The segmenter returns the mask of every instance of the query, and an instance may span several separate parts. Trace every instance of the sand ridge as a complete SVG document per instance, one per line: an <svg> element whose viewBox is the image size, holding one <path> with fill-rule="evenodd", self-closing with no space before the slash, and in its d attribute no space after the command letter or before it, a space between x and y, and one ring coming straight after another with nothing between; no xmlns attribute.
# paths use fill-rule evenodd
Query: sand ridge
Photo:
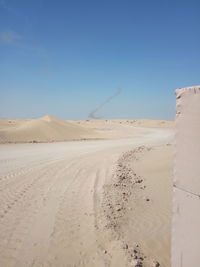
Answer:
<svg viewBox="0 0 200 267"><path fill-rule="evenodd" d="M99 136L92 131L68 121L62 120L49 115L38 119L24 120L0 120L0 143L4 143L33 142L51 142L58 141L77 140L95 138Z"/></svg>
<svg viewBox="0 0 200 267"><path fill-rule="evenodd" d="M172 167L173 163L172 156L172 147L169 143L158 147L141 146L123 153L117 161L115 171L112 178L107 185L104 186L104 198L102 204L102 210L104 221L104 227L111 232L113 240L118 240L119 246L124 253L126 260L123 266L146 266L150 267L155 266L162 266L166 267L170 266L170 235L171 211L172 177ZM156 160L158 164L151 165Z"/></svg>

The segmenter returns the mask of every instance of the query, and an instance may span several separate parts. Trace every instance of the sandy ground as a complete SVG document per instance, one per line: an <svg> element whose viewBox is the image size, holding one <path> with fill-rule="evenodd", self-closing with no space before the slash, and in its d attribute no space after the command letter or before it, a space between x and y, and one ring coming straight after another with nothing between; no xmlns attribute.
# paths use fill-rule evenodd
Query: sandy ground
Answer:
<svg viewBox="0 0 200 267"><path fill-rule="evenodd" d="M22 119L14 120L4 119L0 119L0 143L15 143L32 142L36 143L37 142L47 142L66 141L73 140L90 139L94 139L98 138L98 134L95 133L92 129L88 129L79 125L75 124L75 123L60 119L50 115L48 115L40 118L23 120Z"/></svg>
<svg viewBox="0 0 200 267"><path fill-rule="evenodd" d="M86 140L91 140L114 139L137 136L140 136L141 132L145 133L147 127L154 128L173 128L174 122L172 121L150 120L92 120L70 121L60 119L50 115L48 115L43 117L34 119L19 119L15 120L9 119L0 119L0 143L23 143L54 142L63 141Z"/></svg>
<svg viewBox="0 0 200 267"><path fill-rule="evenodd" d="M138 134L130 138L111 140L98 140L50 143L22 144L0 144L0 250L0 266L65 266L69 267L80 266L90 267L116 266L161 266L169 266L169 247L171 208L170 204L172 159L171 152L171 143L173 139L173 130L169 129L148 128L142 129L138 128Z"/></svg>
<svg viewBox="0 0 200 267"><path fill-rule="evenodd" d="M121 264L121 266L161 266L170 267L170 241L172 200L172 145L168 144L157 146L140 146L124 153L117 161L116 170L112 180L105 187L105 198L103 204L105 217L107 217L106 228L110 229L115 240L120 240L121 247L124 249L126 262Z"/></svg>

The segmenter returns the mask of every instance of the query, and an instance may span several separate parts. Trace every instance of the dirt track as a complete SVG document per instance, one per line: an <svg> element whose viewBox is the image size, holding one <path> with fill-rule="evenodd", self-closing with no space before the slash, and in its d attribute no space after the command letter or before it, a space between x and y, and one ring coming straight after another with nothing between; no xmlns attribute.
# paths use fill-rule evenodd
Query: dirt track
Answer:
<svg viewBox="0 0 200 267"><path fill-rule="evenodd" d="M99 226L102 220L101 206L104 185L112 178L113 166L123 152L141 145L152 146L168 142L173 134L170 130L152 129L147 129L148 133L139 137L118 140L75 142L36 144L13 144L0 146L0 237L1 243L0 266L88 266L122 266L124 260L119 261L114 251L110 261L107 260L107 253L105 249L111 241L105 232Z"/></svg>

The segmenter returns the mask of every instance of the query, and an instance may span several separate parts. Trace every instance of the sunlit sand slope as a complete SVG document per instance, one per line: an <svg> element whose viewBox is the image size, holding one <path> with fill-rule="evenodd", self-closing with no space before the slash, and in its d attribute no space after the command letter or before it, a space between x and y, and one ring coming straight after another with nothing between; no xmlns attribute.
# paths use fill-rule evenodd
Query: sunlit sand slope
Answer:
<svg viewBox="0 0 200 267"><path fill-rule="evenodd" d="M94 138L97 136L91 129L89 130L78 125L76 125L71 122L66 121L56 118L52 116L46 116L38 119L26 120L8 120L0 119L0 143L5 143L9 142L13 143L18 142L48 142L57 141L78 140L83 139Z"/></svg>

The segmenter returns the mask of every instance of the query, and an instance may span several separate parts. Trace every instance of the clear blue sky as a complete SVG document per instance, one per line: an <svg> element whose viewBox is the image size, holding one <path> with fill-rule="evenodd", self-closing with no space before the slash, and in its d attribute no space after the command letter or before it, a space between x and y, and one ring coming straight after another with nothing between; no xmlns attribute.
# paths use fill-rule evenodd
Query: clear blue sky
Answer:
<svg viewBox="0 0 200 267"><path fill-rule="evenodd" d="M108 118L140 118L173 119L175 110L174 88L200 84L200 0L174 0L170 1L160 0L78 0L53 0L0 0L0 117L15 118L32 118L50 114L66 119L85 119L91 111L119 88L123 88L123 92L96 114Z"/></svg>

